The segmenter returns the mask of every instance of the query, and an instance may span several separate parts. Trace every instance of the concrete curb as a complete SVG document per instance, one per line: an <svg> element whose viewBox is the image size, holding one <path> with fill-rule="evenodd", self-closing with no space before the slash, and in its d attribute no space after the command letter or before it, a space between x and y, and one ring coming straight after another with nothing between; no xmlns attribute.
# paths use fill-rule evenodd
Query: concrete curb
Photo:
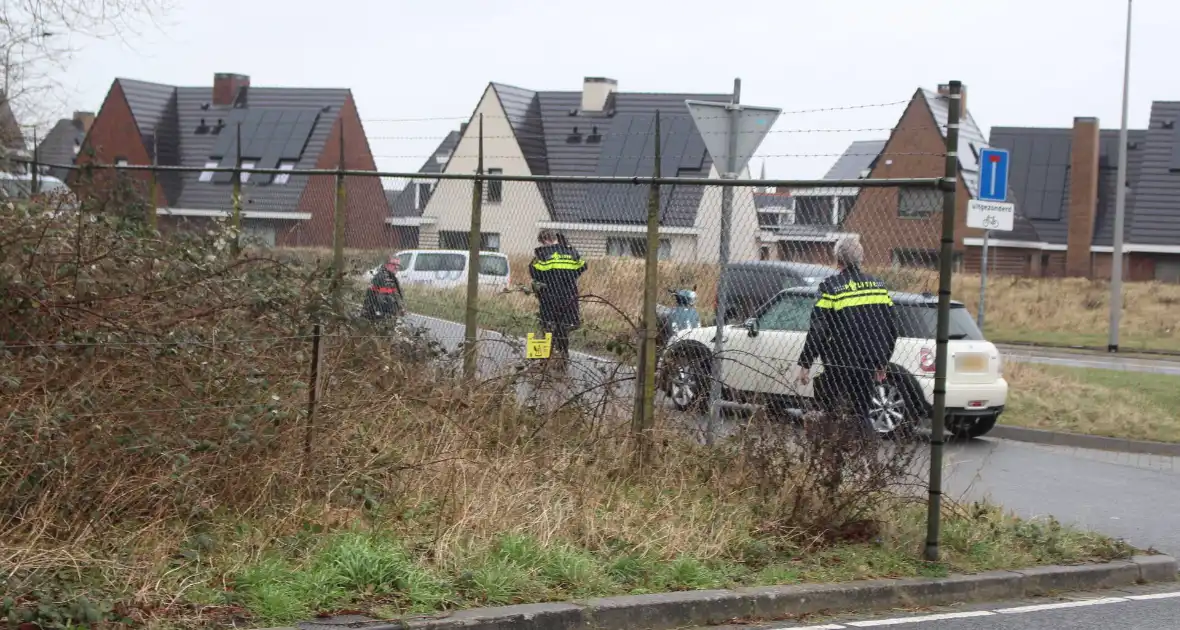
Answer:
<svg viewBox="0 0 1180 630"><path fill-rule="evenodd" d="M1131 560L1092 565L1038 567L1016 571L999 571L934 579L886 579L834 584L780 586L680 592L602 598L568 602L471 609L438 616L391 621L371 621L356 617L322 619L298 624L297 630L330 630L348 628L363 630L656 630L723 624L736 621L775 620L825 612L874 611L913 606L934 606L1029 597L1069 591L1098 590L1152 582L1177 581L1177 561L1169 556L1134 556Z"/></svg>
<svg viewBox="0 0 1180 630"><path fill-rule="evenodd" d="M1033 429L1000 424L994 427L985 437L996 438L1031 443L1138 454L1144 454L1174 457L1180 457L1180 444L1115 438Z"/></svg>

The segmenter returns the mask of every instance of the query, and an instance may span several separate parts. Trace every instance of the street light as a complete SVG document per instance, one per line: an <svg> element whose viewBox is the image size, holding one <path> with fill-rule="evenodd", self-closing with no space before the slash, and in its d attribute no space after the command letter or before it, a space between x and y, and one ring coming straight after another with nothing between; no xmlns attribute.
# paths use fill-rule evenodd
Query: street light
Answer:
<svg viewBox="0 0 1180 630"><path fill-rule="evenodd" d="M1110 312L1108 352L1118 352L1120 320L1122 305L1124 222L1127 186L1128 114L1132 13L1132 0L1127 0L1127 11L1123 90L1122 97L1122 115L1119 139L1116 198L1112 254Z"/></svg>
<svg viewBox="0 0 1180 630"><path fill-rule="evenodd" d="M11 53L14 47L21 45L36 39L43 39L51 37L56 34L47 30L40 33L35 33L31 35L17 38L7 43L5 47L4 68L4 78L3 95L5 99L10 98L9 90L10 86L11 62Z"/></svg>

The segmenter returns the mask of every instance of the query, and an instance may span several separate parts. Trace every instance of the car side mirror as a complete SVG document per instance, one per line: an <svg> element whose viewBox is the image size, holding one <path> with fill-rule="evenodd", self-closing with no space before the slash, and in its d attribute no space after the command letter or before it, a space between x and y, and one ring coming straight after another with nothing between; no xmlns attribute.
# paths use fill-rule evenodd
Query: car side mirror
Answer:
<svg viewBox="0 0 1180 630"><path fill-rule="evenodd" d="M744 326L747 331L749 337L756 337L758 334L758 323L756 318L750 318L744 321Z"/></svg>

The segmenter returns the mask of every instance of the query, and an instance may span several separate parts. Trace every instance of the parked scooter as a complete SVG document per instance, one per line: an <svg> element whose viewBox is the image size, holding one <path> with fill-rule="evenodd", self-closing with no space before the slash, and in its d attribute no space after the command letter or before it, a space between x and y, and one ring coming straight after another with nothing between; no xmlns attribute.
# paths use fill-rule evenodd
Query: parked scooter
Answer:
<svg viewBox="0 0 1180 630"><path fill-rule="evenodd" d="M675 306L668 307L658 303L656 307L657 335L657 348L662 351L669 339L678 332L688 329L701 327L701 320L695 305L697 296L694 285L693 290L685 289L667 289L674 298Z"/></svg>

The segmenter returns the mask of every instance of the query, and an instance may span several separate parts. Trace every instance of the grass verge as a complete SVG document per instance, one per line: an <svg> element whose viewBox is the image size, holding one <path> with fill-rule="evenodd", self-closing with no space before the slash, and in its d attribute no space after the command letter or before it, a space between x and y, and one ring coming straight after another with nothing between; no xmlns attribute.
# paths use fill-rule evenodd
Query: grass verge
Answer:
<svg viewBox="0 0 1180 630"><path fill-rule="evenodd" d="M1025 427L1120 438L1170 442L1180 442L1180 419L1174 411L1180 403L1180 376L1113 370L1072 368L1010 362L1005 365L1005 376L1011 385L1009 405L1002 422Z"/></svg>

